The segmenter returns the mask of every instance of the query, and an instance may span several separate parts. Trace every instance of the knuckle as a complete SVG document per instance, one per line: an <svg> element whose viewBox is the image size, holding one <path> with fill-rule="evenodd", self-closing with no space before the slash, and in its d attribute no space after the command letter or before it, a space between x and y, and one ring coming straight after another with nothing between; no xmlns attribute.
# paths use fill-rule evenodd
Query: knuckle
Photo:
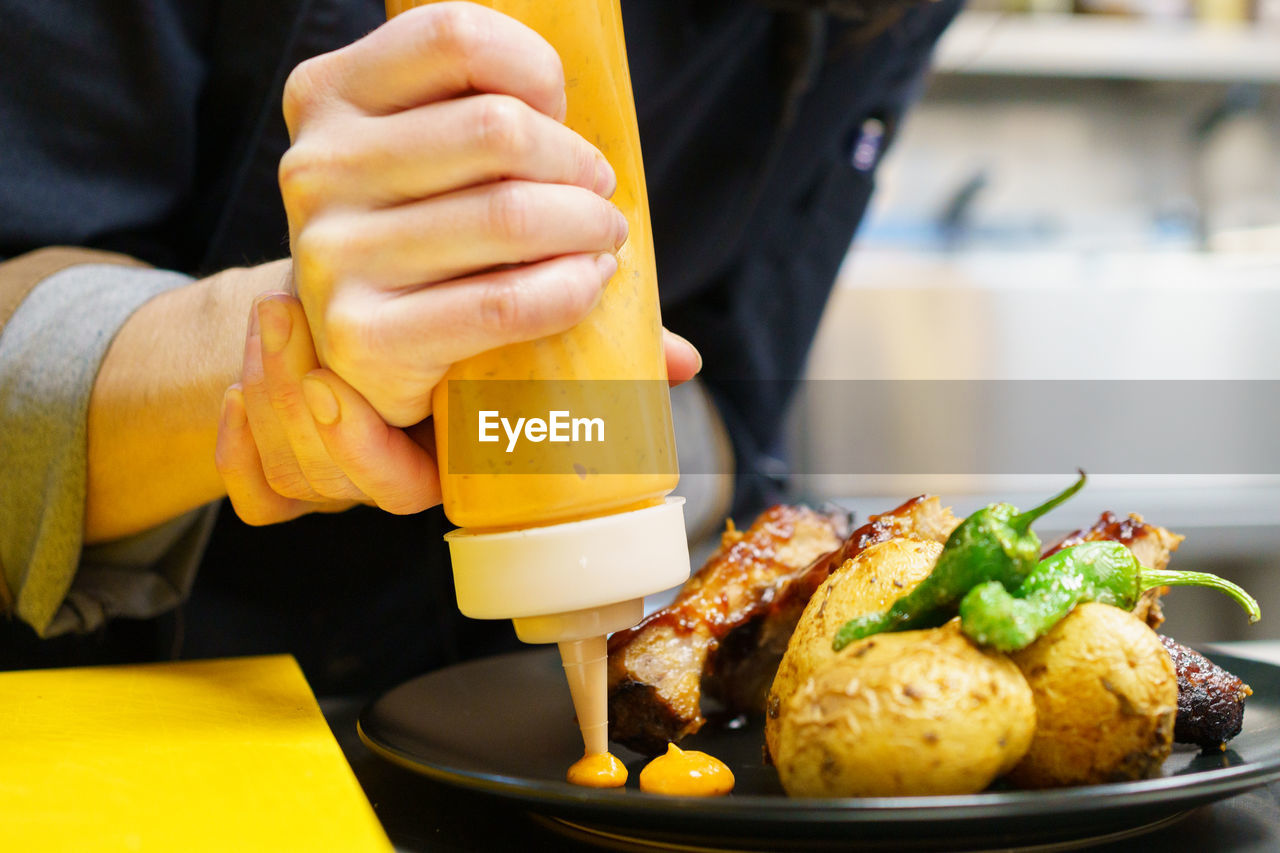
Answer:
<svg viewBox="0 0 1280 853"><path fill-rule="evenodd" d="M342 473L335 471L330 471L317 474L310 478L311 485L320 497L326 500L334 500L357 499L363 496Z"/></svg>
<svg viewBox="0 0 1280 853"><path fill-rule="evenodd" d="M475 97L477 113L474 128L476 145L491 156L506 160L520 160L528 154L532 144L522 103L513 97L502 95L488 95Z"/></svg>
<svg viewBox="0 0 1280 853"><path fill-rule="evenodd" d="M423 35L425 42L424 49L443 55L455 61L460 61L472 56L483 42L483 29L476 17L475 10L466 4L447 3L432 7L429 15L423 13L429 24L424 28Z"/></svg>
<svg viewBox="0 0 1280 853"><path fill-rule="evenodd" d="M516 283L487 284L481 299L480 317L484 330L503 336L512 334L520 329L525 315L524 307L523 288Z"/></svg>
<svg viewBox="0 0 1280 853"><path fill-rule="evenodd" d="M279 495L288 498L299 500L310 500L316 497L313 491L295 464L291 463L268 462L264 460L263 467L264 474L271 489Z"/></svg>
<svg viewBox="0 0 1280 853"><path fill-rule="evenodd" d="M301 394L288 376L282 375L268 367L269 381L268 397L271 408L282 422L289 423L296 423L301 421L308 415L305 405L301 398Z"/></svg>
<svg viewBox="0 0 1280 853"><path fill-rule="evenodd" d="M324 55L307 59L295 66L288 76L284 85L282 106L286 123L291 133L296 134L301 125L309 119L326 98L327 85L326 80L328 74Z"/></svg>
<svg viewBox="0 0 1280 853"><path fill-rule="evenodd" d="M332 173L333 159L319 156L311 147L296 144L287 150L280 160L278 171L278 181L285 207L291 216L305 220L323 205L324 190Z"/></svg>
<svg viewBox="0 0 1280 853"><path fill-rule="evenodd" d="M330 304L324 316L324 334L330 366L341 375L346 374L359 373L359 365L368 349L368 342L372 336L367 318L362 314L346 308L340 300Z"/></svg>
<svg viewBox="0 0 1280 853"><path fill-rule="evenodd" d="M489 196L489 227L498 240L509 242L522 242L529 236L532 217L532 201L528 189L519 183L507 182L495 188Z"/></svg>
<svg viewBox="0 0 1280 853"><path fill-rule="evenodd" d="M309 282L328 282L337 277L348 265L353 257L358 258L360 249L358 240L352 236L351 230L340 223L330 222L325 218L320 218L307 223L296 235L292 248L292 254L300 275Z"/></svg>

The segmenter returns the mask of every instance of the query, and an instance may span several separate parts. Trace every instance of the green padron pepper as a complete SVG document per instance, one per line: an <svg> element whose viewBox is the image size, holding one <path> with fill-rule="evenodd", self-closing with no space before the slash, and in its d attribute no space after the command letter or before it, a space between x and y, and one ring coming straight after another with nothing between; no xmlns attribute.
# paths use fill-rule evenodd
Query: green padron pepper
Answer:
<svg viewBox="0 0 1280 853"><path fill-rule="evenodd" d="M959 609L963 631L978 644L1006 651L1022 649L1047 632L1079 603L1093 601L1131 610L1144 591L1161 586L1204 586L1222 591L1239 603L1254 623L1260 618L1260 610L1256 601L1240 587L1212 574L1184 571L1153 570L1142 566L1132 552L1118 541L1085 542L1063 550L1041 561L1014 591L998 581L989 581L974 587L964 596Z"/></svg>
<svg viewBox="0 0 1280 853"><path fill-rule="evenodd" d="M1023 513L1007 503L991 505L968 516L949 536L931 574L908 594L898 599L888 610L849 620L836 632L832 648L838 652L851 642L877 633L936 627L955 614L960 601L971 588L986 581L996 581L1008 588L1017 588L1039 561L1041 542L1029 528L1033 522L1077 493L1087 482L1083 471L1079 480L1067 489L1035 508Z"/></svg>

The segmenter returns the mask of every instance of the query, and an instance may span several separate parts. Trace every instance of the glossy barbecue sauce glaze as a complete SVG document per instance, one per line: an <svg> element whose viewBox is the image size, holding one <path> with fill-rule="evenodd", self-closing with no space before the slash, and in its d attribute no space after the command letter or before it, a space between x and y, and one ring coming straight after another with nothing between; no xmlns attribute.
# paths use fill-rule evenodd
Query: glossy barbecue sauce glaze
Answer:
<svg viewBox="0 0 1280 853"><path fill-rule="evenodd" d="M702 627L708 628L716 639L723 639L728 632L764 613L797 605L801 609L815 590L833 571L871 546L901 535L900 528L910 520L913 510L928 497L920 495L885 513L870 516L867 522L846 537L839 548L816 560L779 592L759 597L738 597L726 595L718 587L703 594L699 576L695 576L682 591L677 601L670 606L654 612L633 628L614 634L609 641L610 650L620 647L634 634L651 625L665 624L687 633ZM773 544L762 547L748 540L731 523L722 535L721 550L725 564L740 563L756 572L769 572L780 577L793 574L795 570L777 565L773 546L789 541L794 536L797 510L793 507L778 504L761 515ZM753 578L745 578L743 586L756 586Z"/></svg>

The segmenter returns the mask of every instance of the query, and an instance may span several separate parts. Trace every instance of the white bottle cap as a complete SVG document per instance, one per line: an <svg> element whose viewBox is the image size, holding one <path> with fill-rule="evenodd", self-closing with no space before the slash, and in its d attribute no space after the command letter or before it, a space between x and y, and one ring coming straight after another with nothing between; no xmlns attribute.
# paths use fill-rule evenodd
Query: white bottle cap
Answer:
<svg viewBox="0 0 1280 853"><path fill-rule="evenodd" d="M513 531L475 533L462 529L447 533L459 610L476 619L513 619L519 639L531 643L558 643L588 755L607 751L607 692L604 635L635 625L643 616L643 597L681 584L689 577L690 565L683 516L684 498L670 497L661 505L577 521Z"/></svg>
<svg viewBox="0 0 1280 853"><path fill-rule="evenodd" d="M479 619L542 617L604 607L649 595L678 585L689 577L689 558L683 518L684 498L670 497L661 505L582 520L527 529L487 533L460 529L447 533L459 609L467 616ZM528 638L527 642L555 642L589 635L581 632L577 637ZM629 624L596 628L587 633L604 633L634 624L638 617Z"/></svg>

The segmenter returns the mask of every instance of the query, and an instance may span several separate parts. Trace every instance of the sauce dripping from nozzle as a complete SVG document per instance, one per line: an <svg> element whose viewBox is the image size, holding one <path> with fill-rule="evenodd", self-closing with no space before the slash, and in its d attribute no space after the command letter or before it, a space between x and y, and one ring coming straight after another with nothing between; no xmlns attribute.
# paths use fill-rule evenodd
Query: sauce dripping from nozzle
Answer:
<svg viewBox="0 0 1280 853"><path fill-rule="evenodd" d="M607 660L607 645L604 635L578 640L558 642L558 646L584 743L584 756L569 768L566 779L572 784L599 788L620 787L626 783L628 775L625 765L608 751L607 738L608 723L606 674Z"/></svg>

